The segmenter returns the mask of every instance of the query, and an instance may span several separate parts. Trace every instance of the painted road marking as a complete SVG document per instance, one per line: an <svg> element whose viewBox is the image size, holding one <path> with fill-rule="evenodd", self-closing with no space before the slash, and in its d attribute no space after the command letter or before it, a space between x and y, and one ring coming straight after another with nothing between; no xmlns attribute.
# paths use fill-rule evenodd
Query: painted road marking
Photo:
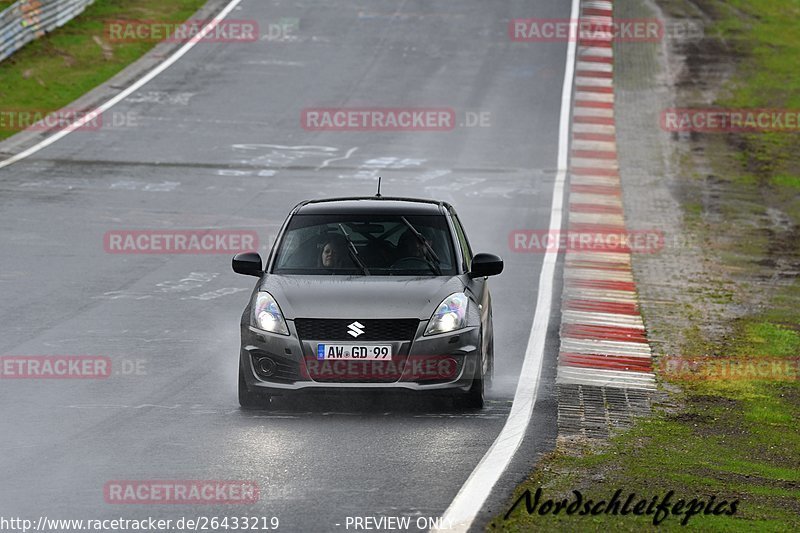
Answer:
<svg viewBox="0 0 800 533"><path fill-rule="evenodd" d="M656 389L653 373L626 371L619 371L593 368L589 369L576 367L563 366L559 366L558 371L557 383L562 383L588 385L602 387L654 390Z"/></svg>
<svg viewBox="0 0 800 533"><path fill-rule="evenodd" d="M619 186L619 180L613 177L595 176L573 176L570 181L572 185L599 185L607 187ZM620 217L621 213L619 213Z"/></svg>
<svg viewBox="0 0 800 533"><path fill-rule="evenodd" d="M613 64L604 62L601 63L597 62L587 62L582 56L577 64L577 68L579 69L579 73L582 70L592 71L613 72Z"/></svg>
<svg viewBox="0 0 800 533"><path fill-rule="evenodd" d="M600 58L613 59L613 49L606 47L594 47L589 46L585 47L582 47L582 51L580 55L581 60L586 60L587 56Z"/></svg>
<svg viewBox="0 0 800 533"><path fill-rule="evenodd" d="M602 281L588 282L582 287L576 279L569 288L565 289L565 295L574 299L579 299L582 295L588 300L598 300L620 302L628 302L633 303L637 302L637 297L634 283ZM591 284L596 286L587 286Z"/></svg>
<svg viewBox="0 0 800 533"><path fill-rule="evenodd" d="M562 352L559 356L559 364L566 366L592 368L600 368L608 370L643 372L652 372L652 362L650 358L642 357L632 357L611 355L581 354L573 354Z"/></svg>
<svg viewBox="0 0 800 533"><path fill-rule="evenodd" d="M613 88L613 80L606 78L590 77L582 76L577 78L577 82L583 87L596 87Z"/></svg>
<svg viewBox="0 0 800 533"><path fill-rule="evenodd" d="M578 92L575 97L577 101L592 101L609 103L613 103L615 99L613 94L606 93L588 92Z"/></svg>
<svg viewBox="0 0 800 533"><path fill-rule="evenodd" d="M611 313L592 311L582 311L566 310L562 312L562 322L573 324L585 324L607 326L614 326L618 325L630 328L635 328L640 330L644 330L644 324L640 315L636 314L627 314Z"/></svg>
<svg viewBox="0 0 800 533"><path fill-rule="evenodd" d="M4 168L25 159L62 139L74 131L78 130L138 91L174 64L199 43L204 41L205 37L240 4L242 0L232 0L223 10L206 25L202 29L199 33L168 58L132 85L74 123L24 151L0 162L0 169Z"/></svg>
<svg viewBox="0 0 800 533"><path fill-rule="evenodd" d="M562 352L589 354L603 354L627 356L635 356L651 358L651 351L649 345L645 343L610 340L589 339L565 338L562 341Z"/></svg>
<svg viewBox="0 0 800 533"><path fill-rule="evenodd" d="M459 491L443 516L442 524L453 524L449 529L431 531L466 532L482 509L493 488L510 463L525 436L537 397L550 314L552 309L557 252L544 255L533 322L528 341L524 360L510 413L503 428L489 449ZM569 41L567 50L564 80L562 89L557 170L554 186L549 229L552 233L561 230L563 212L565 180L568 166L570 123L573 85L577 47L575 41ZM580 0L572 0L570 21L578 18Z"/></svg>
<svg viewBox="0 0 800 533"><path fill-rule="evenodd" d="M583 124L573 124L573 131L577 133L586 133L610 135L615 137L615 126L612 124L596 124L587 123Z"/></svg>
<svg viewBox="0 0 800 533"><path fill-rule="evenodd" d="M575 121L584 123L588 121L587 117L600 117L610 119L612 120L608 122L601 122L601 123L614 125L613 119L614 115L613 109L609 107L583 107L577 106L575 113Z"/></svg>

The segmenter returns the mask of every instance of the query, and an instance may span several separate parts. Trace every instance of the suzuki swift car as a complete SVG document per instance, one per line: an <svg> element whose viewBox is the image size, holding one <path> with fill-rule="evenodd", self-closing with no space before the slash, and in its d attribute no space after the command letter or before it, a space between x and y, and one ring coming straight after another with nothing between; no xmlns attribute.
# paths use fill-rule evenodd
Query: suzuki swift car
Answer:
<svg viewBox="0 0 800 533"><path fill-rule="evenodd" d="M234 272L259 278L241 318L241 347L239 365L239 401L243 408L268 408L270 397L310 391L382 389L448 394L464 407L481 408L484 402L484 390L494 371L492 309L487 277L502 273L503 261L493 254L473 254L463 227L453 207L444 202L408 198L368 197L306 201L294 207L281 228L265 265L258 253L243 253L233 257Z"/></svg>

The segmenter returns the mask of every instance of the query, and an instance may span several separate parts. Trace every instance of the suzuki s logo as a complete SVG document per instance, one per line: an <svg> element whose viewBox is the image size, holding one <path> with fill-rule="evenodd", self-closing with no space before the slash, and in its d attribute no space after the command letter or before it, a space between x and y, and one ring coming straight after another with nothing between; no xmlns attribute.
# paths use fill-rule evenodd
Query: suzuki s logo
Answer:
<svg viewBox="0 0 800 533"><path fill-rule="evenodd" d="M365 333L364 329L364 325L356 321L352 323L348 326L348 334L355 338L356 338Z"/></svg>

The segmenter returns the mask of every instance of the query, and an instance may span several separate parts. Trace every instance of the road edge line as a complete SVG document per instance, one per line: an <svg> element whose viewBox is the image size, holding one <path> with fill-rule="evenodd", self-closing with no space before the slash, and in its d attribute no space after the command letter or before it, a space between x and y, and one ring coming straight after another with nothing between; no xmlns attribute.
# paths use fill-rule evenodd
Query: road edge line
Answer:
<svg viewBox="0 0 800 533"><path fill-rule="evenodd" d="M231 0L196 36L134 83L106 102L85 115L80 119L31 147L0 162L0 169L6 168L35 154L62 139L74 131L93 121L98 117L147 84L169 68L190 51L240 4L243 0Z"/></svg>
<svg viewBox="0 0 800 533"><path fill-rule="evenodd" d="M545 343L553 301L555 269L559 248L552 253L544 254L543 265L540 275L536 307L523 365L509 416L492 445L472 472L442 516L441 528L431 529L431 533L448 532L467 532L488 498L500 477L505 471L522 442L527 430L536 400L543 361ZM573 87L575 72L577 42L577 38L568 41L565 75L562 94L557 172L553 190L553 198L551 206L550 234L556 234L561 231L563 212L565 184L568 166ZM580 0L572 0L570 20L577 20L579 12Z"/></svg>

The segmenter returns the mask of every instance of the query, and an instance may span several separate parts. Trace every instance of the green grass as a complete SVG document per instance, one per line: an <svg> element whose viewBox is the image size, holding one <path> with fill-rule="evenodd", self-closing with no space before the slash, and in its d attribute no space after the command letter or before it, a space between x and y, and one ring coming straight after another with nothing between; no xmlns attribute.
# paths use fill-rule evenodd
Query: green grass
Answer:
<svg viewBox="0 0 800 533"><path fill-rule="evenodd" d="M727 14L714 26L726 40L739 46L750 57L740 70L741 82L734 85L727 103L744 107L756 107L783 106L800 109L800 95L795 91L800 85L800 72L796 68L795 58L800 54L800 37L797 30L797 21L800 16L800 4L791 0L778 1L774 0L713 0L713 4Z"/></svg>
<svg viewBox="0 0 800 533"><path fill-rule="evenodd" d="M787 327L769 322L747 322L743 328L741 345L739 347L740 355L744 356L781 357L790 357L800 355L800 336L798 332Z"/></svg>
<svg viewBox="0 0 800 533"><path fill-rule="evenodd" d="M10 112L27 111L51 112L61 108L112 77L155 46L153 42L110 43L106 41L105 24L110 20L141 20L170 22L187 20L206 2L201 0L98 0L80 16L56 31L31 43L0 64L0 111ZM0 139L11 136L19 130L6 124L0 131Z"/></svg>
<svg viewBox="0 0 800 533"><path fill-rule="evenodd" d="M717 102L720 106L740 108L766 108L800 110L800 71L797 67L797 59L800 55L800 35L796 20L800 13L800 3L788 0L779 1L771 0L713 0L713 4L726 15L714 25L713 30L747 58L739 65L736 77L727 88L727 96ZM739 152L740 163L744 168L760 170L761 177L781 185L788 183L790 188L798 189L798 180L800 139L796 133L769 132L742 135L735 140L742 143Z"/></svg>
<svg viewBox="0 0 800 533"><path fill-rule="evenodd" d="M578 490L587 498L597 501L609 498L617 488L649 500L673 489L676 499L708 501L712 495L717 500L740 501L734 516L708 516L701 514L688 519L689 525L705 531L786 531L800 528L800 454L800 441L797 437L795 421L800 414L800 387L795 383L742 382L735 385L736 391L708 382L695 386L687 382L683 384L688 408L679 414L664 414L642 421L632 430L613 439L608 448L599 453L576 456L556 452L542 462L536 472L516 490L506 509L528 488L533 493L541 486L545 499L569 498L572 490ZM527 514L523 503L506 520L501 514L492 521L487 530L520 531L543 530L566 531L634 531L653 528L652 516L576 516ZM686 516L671 516L658 526L667 530L684 530L681 522Z"/></svg>
<svg viewBox="0 0 800 533"><path fill-rule="evenodd" d="M800 176L790 175L772 175L770 181L771 184L776 187L784 187L797 190L800 189Z"/></svg>
<svg viewBox="0 0 800 533"><path fill-rule="evenodd" d="M737 511L733 516L697 515L689 518L689 525L704 531L784 531L800 529L800 437L795 423L800 416L800 383L796 380L696 380L673 376L672 383L681 385L682 393L678 399L686 408L677 412L661 412L656 416L641 421L631 430L615 437L599 452L587 448L580 452L558 450L542 461L527 481L517 488L504 511L490 523L487 530L518 531L544 530L563 531L633 531L653 529L652 516L617 515L581 516L527 514L524 503L520 504L507 520L503 516L515 500L527 490L543 489L544 499L571 498L571 491L578 490L587 498L597 501L610 498L617 488L648 500L674 489L676 499L739 499ZM693 356L717 352L726 357L748 362L752 356L797 360L800 355L800 337L794 329L755 317L747 317L734 326L735 334L726 345L710 345L696 327L686 333L686 353ZM779 303L769 311L788 323L800 324L800 306L789 308ZM668 530L684 530L683 515L668 518L657 527Z"/></svg>

